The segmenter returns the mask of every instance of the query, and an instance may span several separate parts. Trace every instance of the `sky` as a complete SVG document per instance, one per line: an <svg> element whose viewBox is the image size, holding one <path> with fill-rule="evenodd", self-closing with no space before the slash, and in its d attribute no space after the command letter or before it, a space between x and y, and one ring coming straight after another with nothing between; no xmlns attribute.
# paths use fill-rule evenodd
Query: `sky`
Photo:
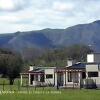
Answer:
<svg viewBox="0 0 100 100"><path fill-rule="evenodd" d="M96 20L100 20L100 0L0 0L0 33L11 33L19 31L25 31L40 30L45 28L49 28L56 29L54 28L61 29L62 29L79 24L89 23L94 21Z"/></svg>

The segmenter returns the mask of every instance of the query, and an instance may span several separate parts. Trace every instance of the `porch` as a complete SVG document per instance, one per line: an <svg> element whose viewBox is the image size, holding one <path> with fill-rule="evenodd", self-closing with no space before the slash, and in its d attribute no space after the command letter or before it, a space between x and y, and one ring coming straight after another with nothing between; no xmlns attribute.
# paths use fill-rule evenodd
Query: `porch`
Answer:
<svg viewBox="0 0 100 100"><path fill-rule="evenodd" d="M20 73L21 81L21 86L23 86L23 78L26 74L27 75L28 81L27 85L32 86L42 86L46 84L44 84L45 82L45 76L44 72L33 72L31 71L27 73Z"/></svg>
<svg viewBox="0 0 100 100"><path fill-rule="evenodd" d="M82 84L81 80L85 78L85 72L82 70L73 70L69 69L71 70L56 70L55 74L56 74L57 78L57 82L55 79L56 83L55 81L56 84L54 85L57 86L69 88L80 88L81 83Z"/></svg>

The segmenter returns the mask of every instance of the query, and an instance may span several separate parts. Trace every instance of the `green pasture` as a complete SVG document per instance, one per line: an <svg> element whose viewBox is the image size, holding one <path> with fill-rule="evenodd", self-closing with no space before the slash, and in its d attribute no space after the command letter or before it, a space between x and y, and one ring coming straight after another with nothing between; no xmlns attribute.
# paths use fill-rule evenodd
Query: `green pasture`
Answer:
<svg viewBox="0 0 100 100"><path fill-rule="evenodd" d="M59 92L57 93L50 93L50 90L48 94L48 90L44 90L44 93L43 91L41 92L40 90L41 93L37 93L40 91L35 90L38 92L36 93L34 93L34 92L30 94L31 93L26 92L28 93L24 93L20 94L16 92L12 94L8 93L10 94L0 94L0 100L7 100L9 97L9 100L100 100L100 90L59 90Z"/></svg>
<svg viewBox="0 0 100 100"><path fill-rule="evenodd" d="M0 100L9 100L7 99L12 100L100 100L100 90L94 89L61 89L57 90L56 88L50 87L44 87L46 88L40 87L35 88L33 87L29 87L27 86L19 87L18 83L19 84L20 79L16 79L14 84L15 85L11 86L8 85L9 81L6 79L0 79ZM3 83L5 83L5 84L3 87ZM25 80L24 80L25 82L27 81Z"/></svg>

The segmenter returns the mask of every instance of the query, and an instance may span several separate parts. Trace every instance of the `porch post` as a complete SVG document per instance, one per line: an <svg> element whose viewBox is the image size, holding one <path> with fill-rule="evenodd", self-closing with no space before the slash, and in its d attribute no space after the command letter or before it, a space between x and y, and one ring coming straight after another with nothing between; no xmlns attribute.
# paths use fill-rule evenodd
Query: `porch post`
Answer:
<svg viewBox="0 0 100 100"><path fill-rule="evenodd" d="M21 83L21 87L23 83L23 78L22 73L20 76L21 80L20 85Z"/></svg>
<svg viewBox="0 0 100 100"><path fill-rule="evenodd" d="M65 71L65 87L66 85L66 69Z"/></svg>
<svg viewBox="0 0 100 100"><path fill-rule="evenodd" d="M40 83L40 74L38 74L38 80Z"/></svg>
<svg viewBox="0 0 100 100"><path fill-rule="evenodd" d="M79 85L80 87L81 77L81 72L78 73L78 79L79 77L78 82L79 80Z"/></svg>
<svg viewBox="0 0 100 100"><path fill-rule="evenodd" d="M30 84L30 78L31 80L30 76L30 72L29 75L29 86Z"/></svg>
<svg viewBox="0 0 100 100"><path fill-rule="evenodd" d="M88 79L88 72L86 72L86 79Z"/></svg>
<svg viewBox="0 0 100 100"><path fill-rule="evenodd" d="M68 82L68 71L66 71L66 86Z"/></svg>
<svg viewBox="0 0 100 100"><path fill-rule="evenodd" d="M66 86L66 72L64 72L63 75L63 79L64 81L63 86Z"/></svg>
<svg viewBox="0 0 100 100"><path fill-rule="evenodd" d="M55 81L54 79L55 83L54 85L57 86L57 79L58 81L57 76L57 72L55 72Z"/></svg>

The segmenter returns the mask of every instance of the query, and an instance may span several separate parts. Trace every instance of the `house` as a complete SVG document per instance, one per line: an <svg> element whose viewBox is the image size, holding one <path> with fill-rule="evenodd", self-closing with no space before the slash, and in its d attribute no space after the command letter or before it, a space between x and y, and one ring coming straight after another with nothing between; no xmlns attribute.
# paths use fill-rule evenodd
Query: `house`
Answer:
<svg viewBox="0 0 100 100"><path fill-rule="evenodd" d="M21 73L21 85L23 85L23 75L27 75L28 77L28 85L31 86L59 86L57 85L64 87L71 87L75 86L76 87L80 87L80 80L84 78L85 69L85 65L82 63L72 63L75 61L68 61L68 65L65 67L40 67L30 66L30 69L25 73Z"/></svg>
<svg viewBox="0 0 100 100"><path fill-rule="evenodd" d="M55 78L55 71L56 67L42 67L30 66L30 68L27 72L23 73L21 73L21 86L23 83L23 75L27 75L28 77L28 85L31 86L47 86L48 85L53 86L55 83L54 84L55 80L54 82Z"/></svg>
<svg viewBox="0 0 100 100"><path fill-rule="evenodd" d="M31 86L52 86L69 87L80 88L80 87L88 84L92 86L92 84L95 84L96 87L100 88L100 54L98 53L94 53L92 54L88 54L87 57L87 62L83 63L81 62L77 62L74 60L68 60L67 62L67 66L63 67L42 67L30 66L30 68L27 72L19 74L21 75L21 85L23 85L23 75L27 75L28 77L28 85ZM92 83L90 83L87 81L85 80L92 80Z"/></svg>
<svg viewBox="0 0 100 100"><path fill-rule="evenodd" d="M86 72L86 79L91 79L92 81L92 83L94 83L98 89L99 87L100 89L100 53L95 53L93 54L88 54L87 57Z"/></svg>

